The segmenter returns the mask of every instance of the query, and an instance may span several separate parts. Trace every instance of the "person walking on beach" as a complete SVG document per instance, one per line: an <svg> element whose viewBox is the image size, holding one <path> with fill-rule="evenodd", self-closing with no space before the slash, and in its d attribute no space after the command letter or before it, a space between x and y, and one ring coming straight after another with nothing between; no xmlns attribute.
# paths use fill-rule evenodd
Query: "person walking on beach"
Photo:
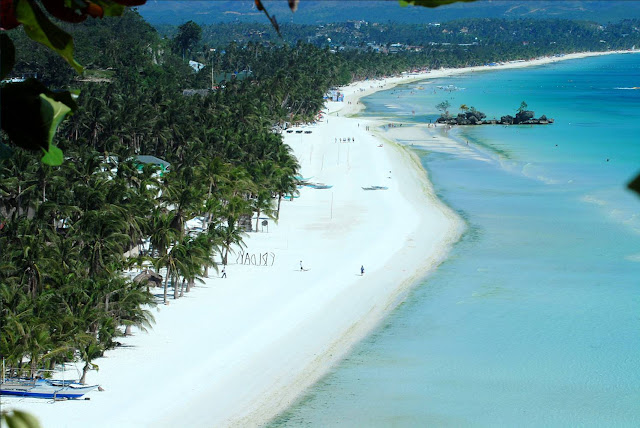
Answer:
<svg viewBox="0 0 640 428"><path fill-rule="evenodd" d="M226 272L226 267L224 266L223 265L221 278L225 278L227 277Z"/></svg>
<svg viewBox="0 0 640 428"><path fill-rule="evenodd" d="M361 276L365 275L364 274L364 268L362 264L361 266L361 270L360 268L361 272Z"/></svg>
<svg viewBox="0 0 640 428"><path fill-rule="evenodd" d="M305 269L303 269L302 261L300 261L300 270L301 272Z"/></svg>

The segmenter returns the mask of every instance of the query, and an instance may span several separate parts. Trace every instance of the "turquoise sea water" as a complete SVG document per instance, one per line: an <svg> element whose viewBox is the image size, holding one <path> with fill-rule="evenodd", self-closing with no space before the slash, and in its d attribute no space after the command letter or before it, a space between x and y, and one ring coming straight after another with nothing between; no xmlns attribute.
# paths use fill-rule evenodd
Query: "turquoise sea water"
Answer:
<svg viewBox="0 0 640 428"><path fill-rule="evenodd" d="M555 125L528 127L483 126L450 131L449 136L461 142L458 151L431 149L419 153L439 197L466 219L467 231L435 273L420 283L398 308L338 366L307 393L297 404L271 424L278 427L324 426L375 427L454 426L640 426L640 199L625 189L625 185L640 169L640 90L618 89L640 86L640 55L611 55L524 69L471 74L408 85L365 98L366 114L419 122L438 117L434 105L447 98L453 106L471 105L493 117L513 112L523 99L536 114L555 118ZM436 89L449 84L463 89L451 92ZM475 157L466 155L466 141Z"/></svg>

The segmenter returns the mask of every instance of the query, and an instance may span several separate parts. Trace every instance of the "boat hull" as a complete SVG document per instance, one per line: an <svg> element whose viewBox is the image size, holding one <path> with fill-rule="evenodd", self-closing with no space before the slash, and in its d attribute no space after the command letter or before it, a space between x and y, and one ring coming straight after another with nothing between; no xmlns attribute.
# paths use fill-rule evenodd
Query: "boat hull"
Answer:
<svg viewBox="0 0 640 428"><path fill-rule="evenodd" d="M98 388L97 384L93 386L67 385L57 385L47 380L40 379L35 381L23 380L8 381L0 385L0 395L28 397L56 399L60 398L65 399L75 399L80 398L87 393Z"/></svg>

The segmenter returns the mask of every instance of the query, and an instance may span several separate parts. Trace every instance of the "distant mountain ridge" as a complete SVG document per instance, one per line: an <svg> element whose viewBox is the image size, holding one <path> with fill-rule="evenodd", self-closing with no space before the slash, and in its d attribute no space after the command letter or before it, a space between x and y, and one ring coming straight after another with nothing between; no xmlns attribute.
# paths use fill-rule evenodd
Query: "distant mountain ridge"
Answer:
<svg viewBox="0 0 640 428"><path fill-rule="evenodd" d="M599 23L616 22L626 18L640 18L640 1L575 1L555 0L539 1L481 0L471 3L457 3L433 9L418 7L401 7L397 1L363 1L357 0L327 1L300 0L298 11L294 14L290 12L286 1L264 0L264 4L272 15L276 15L279 23L314 24L315 25L332 22L343 22L351 20L363 20L371 22L394 22L409 23L442 22L462 18L490 17L495 18L551 18L594 21ZM267 22L264 14L257 10L253 1L239 0L199 1L167 1L149 0L147 4L139 8L139 12L151 24L169 24L178 25L190 20L203 24L212 24L220 22Z"/></svg>

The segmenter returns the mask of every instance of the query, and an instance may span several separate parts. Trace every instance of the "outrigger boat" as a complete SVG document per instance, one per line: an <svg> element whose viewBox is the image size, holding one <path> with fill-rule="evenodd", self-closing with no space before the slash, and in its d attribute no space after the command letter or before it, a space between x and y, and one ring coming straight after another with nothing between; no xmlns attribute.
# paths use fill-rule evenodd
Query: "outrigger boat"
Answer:
<svg viewBox="0 0 640 428"><path fill-rule="evenodd" d="M99 385L86 386L70 381L42 379L5 379L0 385L0 395L6 395L55 399L77 399L89 392L99 388Z"/></svg>
<svg viewBox="0 0 640 428"><path fill-rule="evenodd" d="M89 386L83 385L74 380L34 378L36 379L22 378L5 378L5 374L4 359L2 360L2 375L0 379L0 395L4 395L56 399L77 399L89 392L100 388L98 384Z"/></svg>

